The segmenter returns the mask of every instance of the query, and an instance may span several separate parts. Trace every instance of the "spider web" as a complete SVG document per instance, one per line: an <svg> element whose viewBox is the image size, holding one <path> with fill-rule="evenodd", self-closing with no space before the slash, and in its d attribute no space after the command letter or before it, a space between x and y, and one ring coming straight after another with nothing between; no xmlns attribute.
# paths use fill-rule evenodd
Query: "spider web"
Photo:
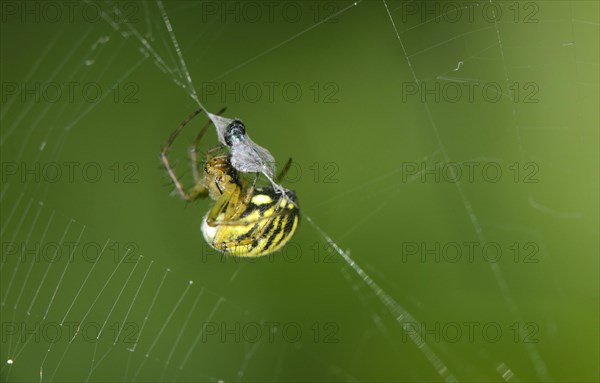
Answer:
<svg viewBox="0 0 600 383"><path fill-rule="evenodd" d="M2 163L27 164L98 160L104 171L122 182L35 182L3 177L0 198L2 206L2 368L2 381L263 381L268 380L347 381L364 380L447 381L466 380L541 381L575 379L592 381L597 378L598 278L588 271L597 269L598 207L593 195L574 200L547 191L555 187L570 197L579 189L597 191L597 150L588 146L597 139L598 54L590 54L598 35L597 4L535 1L540 16L535 25L497 20L496 7L489 8L492 21L446 22L457 10L499 5L506 12L511 4L484 1L447 9L436 15L407 14L418 2L376 1L340 2L329 8L303 4L320 17L275 21L276 34L262 32L254 24L203 16L207 3L137 2L134 22L125 3L99 2L99 23L70 24L38 26L35 32L50 38L22 70L2 74L22 81L95 82L105 91L93 102L37 102L7 96L2 109ZM155 169L158 149L177 121L199 105L213 113L224 103L222 92L209 99L206 86L274 78L290 81L288 55L310 51L315 59L297 58L320 84L333 77L340 88L340 103L300 102L247 102L235 111L246 121L252 137L282 159L293 151L306 175L293 187L300 197L305 224L285 252L257 261L238 261L207 253L200 240L186 245L174 239L198 238L198 211L208 207L204 202L181 211L181 201L167 200L170 211L135 205L121 214L110 198L129 202L149 193L145 203L165 204L164 172ZM536 243L539 264L477 262L459 265L405 262L396 242L400 232L412 242L475 241L482 247L494 243ZM402 162L437 166L470 161L501 163L507 172L512 162L540 164L543 185L523 183L514 185L465 182L422 182L423 170L405 176ZM432 102L421 87L432 81L457 84L494 81L502 86L501 103L482 104ZM498 344L480 339L455 343L413 329L419 324L472 322L499 323L510 336ZM344 177L339 183L308 183L306 179L324 180L323 172L308 173L314 159L327 158L328 148L339 139L341 126L357 139L334 159ZM518 103L510 84L540 83L540 107ZM564 369L551 367L564 358L556 345L585 351ZM139 162L141 182L125 184L122 163ZM551 30L553 34L539 44L553 53L553 60L544 60L541 51L527 54L531 42ZM237 340L236 324L264 331L257 341ZM471 130L473 120L485 121L498 145L489 145L483 133ZM137 84L140 103L121 104L128 83ZM581 255L567 264L561 257L573 242L583 243ZM528 337L527 322L539 326L539 342L513 342ZM251 45L238 44L239 31L247 28L258 36ZM285 338L284 327L291 324L304 330L297 342ZM382 58L365 69L351 62L361 56ZM402 92L408 83L419 90L407 103ZM579 295L597 299L580 306L568 302ZM561 106L566 94L578 98L572 110ZM380 139L400 129L403 143ZM574 226L561 246L553 235ZM337 330L334 343L325 342L331 323ZM293 249L302 249L302 261L289 262ZM490 204L491 200L516 202L504 209ZM293 112L299 105L312 108L309 116ZM287 134L306 152L280 140ZM130 145L148 147L131 156ZM571 146L584 148L571 160ZM537 277L544 289L526 282ZM269 137L259 127L274 126ZM122 173L110 172L113 159ZM187 161L180 160L176 170L183 172ZM151 239L145 219L154 223ZM465 145L473 137L483 145ZM580 284L567 277L577 274Z"/></svg>

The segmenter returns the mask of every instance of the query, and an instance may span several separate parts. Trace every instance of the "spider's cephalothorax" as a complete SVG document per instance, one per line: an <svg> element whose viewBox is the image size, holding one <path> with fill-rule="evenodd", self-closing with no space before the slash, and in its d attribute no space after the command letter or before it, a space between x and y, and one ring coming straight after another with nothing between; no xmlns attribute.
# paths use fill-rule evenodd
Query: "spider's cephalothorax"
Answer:
<svg viewBox="0 0 600 383"><path fill-rule="evenodd" d="M216 202L202 220L201 230L208 244L215 249L228 255L254 257L262 256L276 251L286 244L293 235L299 223L299 211L295 193L288 189L284 195L272 186L256 187L256 180L251 184L232 166L231 155L212 155L222 147L214 148L208 151L202 174L198 170L197 151L199 142L210 122L199 133L192 149L193 171L195 183L186 193L181 185L169 163L167 155L169 147L179 132L196 113L183 122L171 136L161 153L161 158L181 197L189 201L208 196ZM290 160L277 179L281 179L289 167ZM232 129L232 137L244 132L237 129Z"/></svg>
<svg viewBox="0 0 600 383"><path fill-rule="evenodd" d="M200 187L207 189L210 199L217 200L225 193L231 194L238 189L241 190L245 185L245 181L231 165L229 156L222 155L218 156L207 156L204 166L204 173L199 183Z"/></svg>

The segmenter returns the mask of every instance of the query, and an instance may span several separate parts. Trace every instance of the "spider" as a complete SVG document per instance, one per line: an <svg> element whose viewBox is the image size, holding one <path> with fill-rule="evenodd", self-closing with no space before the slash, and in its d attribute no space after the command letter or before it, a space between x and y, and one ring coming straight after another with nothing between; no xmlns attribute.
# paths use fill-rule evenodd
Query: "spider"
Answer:
<svg viewBox="0 0 600 383"><path fill-rule="evenodd" d="M251 185L233 166L231 154L217 154L225 146L219 145L208 150L202 173L200 174L200 164L198 160L198 149L200 141L208 128L212 123L212 118L202 127L195 139L191 148L192 171L195 183L186 192L169 163L168 152L175 139L186 125L203 110L196 110L185 119L170 136L160 153L161 159L180 197L187 201L209 197L216 202L202 220L201 229L206 242L214 249L229 255L251 257L259 257L276 251L285 245L293 235L299 223L299 213L295 193L286 189L284 195L272 185L257 187L258 171ZM290 158L276 179L278 183L283 177L292 163ZM224 113L224 107L217 115Z"/></svg>

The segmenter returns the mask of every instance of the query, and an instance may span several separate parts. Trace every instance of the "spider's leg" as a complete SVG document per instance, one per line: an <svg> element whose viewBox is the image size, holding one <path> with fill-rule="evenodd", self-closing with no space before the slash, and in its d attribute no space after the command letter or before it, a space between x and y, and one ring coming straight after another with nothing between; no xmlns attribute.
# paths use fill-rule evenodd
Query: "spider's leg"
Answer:
<svg viewBox="0 0 600 383"><path fill-rule="evenodd" d="M236 187L233 191L222 194L209 213L207 220L208 225L217 227L213 240L213 244L217 247L219 247L223 244L227 244L227 242L224 237L230 233L226 230L219 230L219 226L221 226L223 220L229 221L233 215L240 199L240 189ZM222 212L223 214L223 219L216 220Z"/></svg>
<svg viewBox="0 0 600 383"><path fill-rule="evenodd" d="M227 217L227 210L230 209L234 199L238 199L233 195L239 190L232 191L225 191L217 200L209 212L207 218L207 224L210 226L217 226L217 224L221 224L221 220L217 221L218 216L222 213L227 204L227 209L225 212L225 220Z"/></svg>
<svg viewBox="0 0 600 383"><path fill-rule="evenodd" d="M251 186L246 193L245 200L243 201L247 204L250 203L251 200L254 195L254 192L260 173L256 173L255 176L255 177Z"/></svg>
<svg viewBox="0 0 600 383"><path fill-rule="evenodd" d="M177 191L183 200L190 201L201 196L206 192L201 185L196 184L192 189L190 193L186 193L182 185L176 175L172 167L168 158L168 151L175 140L184 127L196 116L202 112L202 109L198 109L193 112L184 120L181 123L169 137L166 143L161 150L160 157L163 164Z"/></svg>
<svg viewBox="0 0 600 383"><path fill-rule="evenodd" d="M237 220L240 216L245 210L250 202L253 196L257 181L260 173L256 173L255 177L249 189L244 193L240 193L243 197L243 203L235 203L235 210L230 214L232 215L227 215L228 219L224 221L226 225L235 225L239 224ZM243 186L243 190L248 189L244 186ZM246 184L245 179L243 185L247 185ZM237 198L239 200L241 196ZM257 222L261 220L256 220Z"/></svg>
<svg viewBox="0 0 600 383"><path fill-rule="evenodd" d="M288 172L292 162L292 158L290 157L280 172L275 179L277 183L280 183L287 173Z"/></svg>
<svg viewBox="0 0 600 383"><path fill-rule="evenodd" d="M199 167L200 169L200 163L198 159L198 151L200 142L207 130L212 124L212 120L210 118L202 128L196 137L191 148L190 152L192 160L192 168L194 179L197 183L201 179L200 174ZM227 109L224 107L216 113L220 115Z"/></svg>

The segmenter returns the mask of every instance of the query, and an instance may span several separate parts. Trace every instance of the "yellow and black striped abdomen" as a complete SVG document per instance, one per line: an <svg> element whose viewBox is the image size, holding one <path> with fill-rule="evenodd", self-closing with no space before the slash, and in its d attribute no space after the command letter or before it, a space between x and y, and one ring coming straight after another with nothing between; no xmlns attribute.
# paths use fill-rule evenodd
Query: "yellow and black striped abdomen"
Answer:
<svg viewBox="0 0 600 383"><path fill-rule="evenodd" d="M243 257L256 257L266 255L276 251L285 245L293 235L299 223L299 213L296 198L292 191L288 191L287 196L290 200L278 193L271 187L262 187L255 190L252 198L238 217L232 221L224 221L227 204L222 208L212 225L208 224L206 215L202 223L202 231L205 239L213 248L226 254Z"/></svg>

